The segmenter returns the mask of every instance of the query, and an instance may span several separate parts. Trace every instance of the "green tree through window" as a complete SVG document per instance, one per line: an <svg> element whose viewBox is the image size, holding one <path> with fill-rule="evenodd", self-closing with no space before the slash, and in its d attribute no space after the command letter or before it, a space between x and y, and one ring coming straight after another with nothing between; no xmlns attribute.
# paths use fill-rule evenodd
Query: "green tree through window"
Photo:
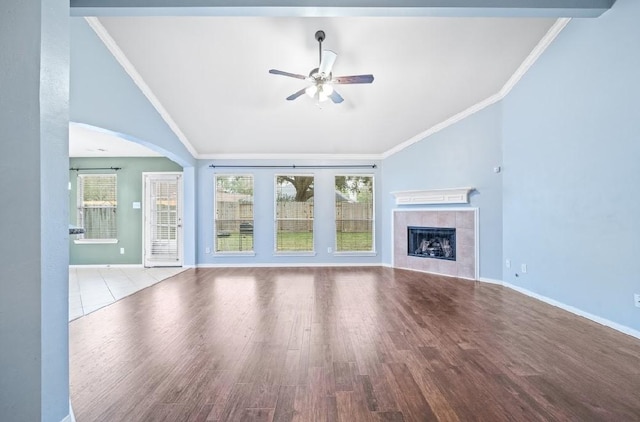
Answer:
<svg viewBox="0 0 640 422"><path fill-rule="evenodd" d="M276 179L275 242L275 250L279 252L287 251L296 252L310 252L314 250L313 237L314 205L314 175L277 175Z"/></svg>

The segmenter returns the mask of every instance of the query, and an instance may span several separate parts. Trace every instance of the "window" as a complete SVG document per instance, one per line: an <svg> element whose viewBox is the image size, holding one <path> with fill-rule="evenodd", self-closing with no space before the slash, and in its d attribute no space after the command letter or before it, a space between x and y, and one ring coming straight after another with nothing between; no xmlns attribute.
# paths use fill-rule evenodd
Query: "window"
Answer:
<svg viewBox="0 0 640 422"><path fill-rule="evenodd" d="M252 175L215 175L215 190L215 252L252 252L254 248L254 218L253 209L254 183Z"/></svg>
<svg viewBox="0 0 640 422"><path fill-rule="evenodd" d="M313 252L314 180L314 175L276 175L276 182L275 203L276 207L275 214L276 218L275 225L275 252Z"/></svg>
<svg viewBox="0 0 640 422"><path fill-rule="evenodd" d="M77 176L77 225L85 229L85 234L77 236L81 243L83 239L88 243L92 241L98 243L117 242L117 221L116 217L117 203L117 194L116 190L117 182L117 176L114 174L83 174Z"/></svg>
<svg viewBox="0 0 640 422"><path fill-rule="evenodd" d="M336 230L336 252L373 252L374 248L373 239L374 213L373 176L363 175L344 175L335 177L335 208Z"/></svg>

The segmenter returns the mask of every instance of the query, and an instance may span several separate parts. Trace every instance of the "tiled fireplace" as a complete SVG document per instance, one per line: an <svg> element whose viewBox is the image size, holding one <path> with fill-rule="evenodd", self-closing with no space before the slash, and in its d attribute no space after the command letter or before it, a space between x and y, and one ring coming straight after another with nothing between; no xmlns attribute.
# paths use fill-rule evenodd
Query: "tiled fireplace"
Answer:
<svg viewBox="0 0 640 422"><path fill-rule="evenodd" d="M444 209L432 210L399 210L394 210L394 267L403 268L471 279L476 279L476 210L448 210Z"/></svg>

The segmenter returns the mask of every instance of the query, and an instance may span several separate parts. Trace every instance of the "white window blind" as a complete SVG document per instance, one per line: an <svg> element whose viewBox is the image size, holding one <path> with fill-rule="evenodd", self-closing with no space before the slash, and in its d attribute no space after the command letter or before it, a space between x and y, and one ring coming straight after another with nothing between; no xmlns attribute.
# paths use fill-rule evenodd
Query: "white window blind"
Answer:
<svg viewBox="0 0 640 422"><path fill-rule="evenodd" d="M77 224L85 229L85 234L78 237L84 239L107 240L113 240L117 239L117 223L116 219L117 201L117 176L114 174L84 174L78 175L77 182Z"/></svg>

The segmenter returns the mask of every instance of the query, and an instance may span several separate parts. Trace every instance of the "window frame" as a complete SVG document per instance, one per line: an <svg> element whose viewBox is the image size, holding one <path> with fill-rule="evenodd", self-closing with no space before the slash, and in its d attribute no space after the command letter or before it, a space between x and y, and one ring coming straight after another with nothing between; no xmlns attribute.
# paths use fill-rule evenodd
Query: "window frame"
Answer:
<svg viewBox="0 0 640 422"><path fill-rule="evenodd" d="M84 174L78 174L76 178L76 225L83 227L85 229L84 233L76 235L75 244L114 244L118 243L118 226L117 222L118 198L118 181L117 174L113 173L86 173ZM85 207L84 204L84 188L85 184L84 180L90 177L108 177L114 179L113 187L114 191L113 197L115 201L114 205L110 206L95 207L98 208L112 209L114 214L113 219L113 223L115 226L114 233L114 237L104 238L86 238L87 233L84 212Z"/></svg>
<svg viewBox="0 0 640 422"><path fill-rule="evenodd" d="M367 173L363 174L359 173L342 173L338 174L334 174L333 181L333 187L335 192L337 192L336 185L336 177L367 177L371 178L371 218L370 222L371 226L371 250L338 250L338 229L337 208L337 199L335 193L334 194L334 244L333 255L364 256L373 256L377 255L376 248L376 189L375 191L376 185L375 175L371 173Z"/></svg>
<svg viewBox="0 0 640 422"><path fill-rule="evenodd" d="M273 246L274 248L273 253L277 256L315 256L316 252L315 248L316 238L315 233L316 229L315 225L316 223L315 214L316 210L315 197L315 191L316 175L313 173L276 173L274 177L273 212ZM311 234L311 250L278 250L278 222L283 219L278 219L277 213L278 203L278 178L283 176L298 177L313 177L313 182L312 184L314 189L312 213L313 217L310 219L312 231ZM309 219L300 219L300 221L309 221Z"/></svg>
<svg viewBox="0 0 640 422"><path fill-rule="evenodd" d="M255 203L255 176L251 173L214 173L213 184L213 243L212 254L219 256L237 255L255 256ZM222 177L234 177L238 178L243 177L251 178L251 185L252 191L251 195L252 213L251 217L252 231L252 235L251 250L218 250L218 236L217 229L219 221L217 217L218 213L218 203L217 199L218 195L218 178ZM245 221L247 219L238 219L240 220Z"/></svg>

